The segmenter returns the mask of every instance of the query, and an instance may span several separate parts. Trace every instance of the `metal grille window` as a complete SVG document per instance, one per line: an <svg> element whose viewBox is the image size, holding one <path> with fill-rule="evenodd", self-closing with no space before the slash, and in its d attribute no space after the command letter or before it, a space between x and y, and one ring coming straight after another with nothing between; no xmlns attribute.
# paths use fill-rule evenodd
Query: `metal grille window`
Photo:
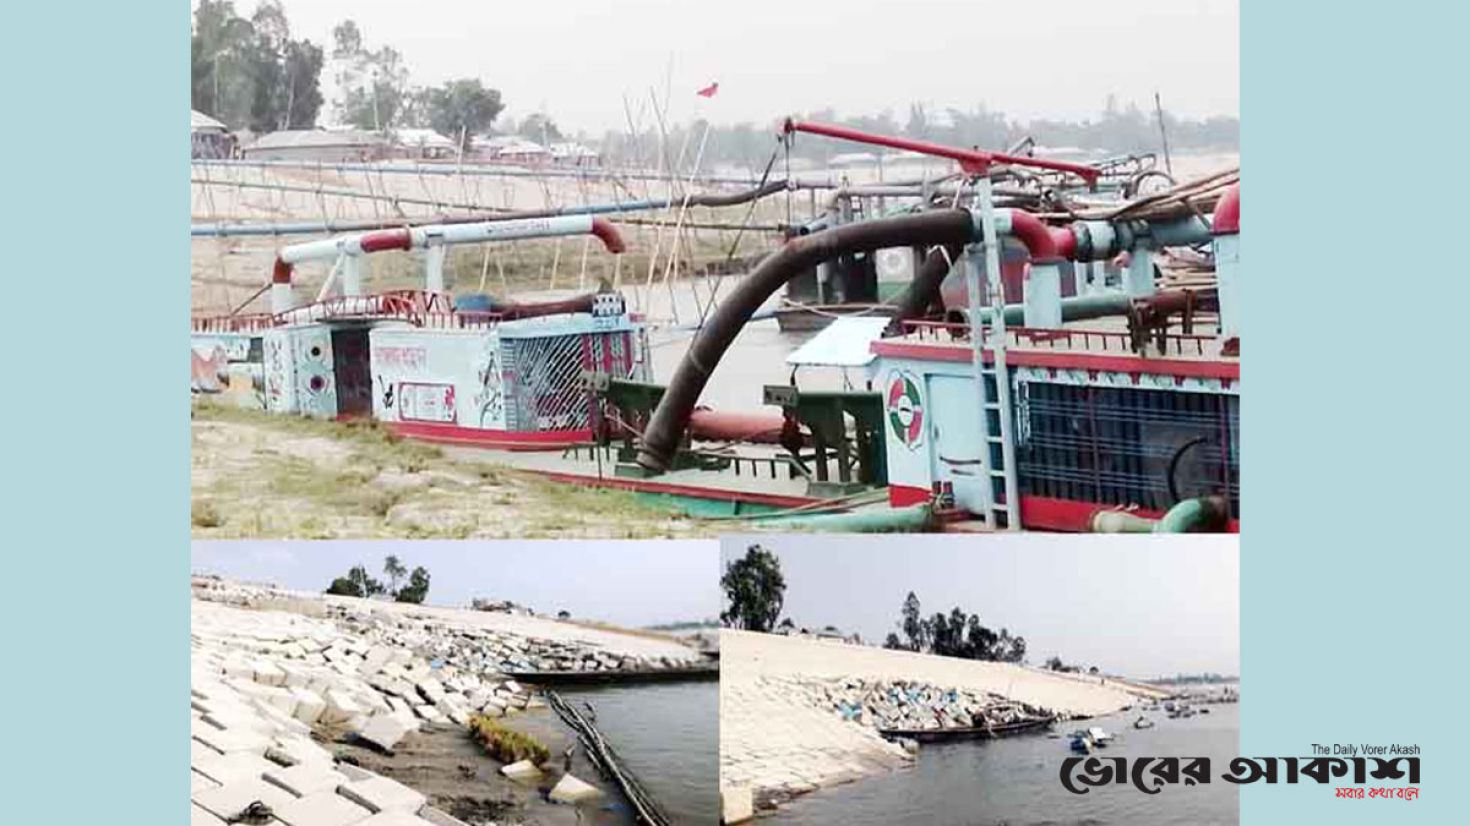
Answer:
<svg viewBox="0 0 1470 826"><path fill-rule="evenodd" d="M589 427L590 393L580 382L583 369L594 369L626 377L635 366L630 336L623 332L507 339L504 346L503 361L507 389L507 429L520 432L571 430Z"/></svg>
<svg viewBox="0 0 1470 826"><path fill-rule="evenodd" d="M1178 500L1206 494L1227 494L1234 514L1239 515L1239 398L1231 395L1022 382L1017 387L1017 465L1021 491L1025 494L1110 505L1132 505L1164 511Z"/></svg>

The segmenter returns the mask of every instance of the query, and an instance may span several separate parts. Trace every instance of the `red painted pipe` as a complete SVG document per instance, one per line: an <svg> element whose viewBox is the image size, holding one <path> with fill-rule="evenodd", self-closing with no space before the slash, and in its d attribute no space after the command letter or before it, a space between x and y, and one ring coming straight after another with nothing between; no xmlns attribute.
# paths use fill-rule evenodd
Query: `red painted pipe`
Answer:
<svg viewBox="0 0 1470 826"><path fill-rule="evenodd" d="M502 320L512 320L550 315L581 313L591 313L598 293L593 292L565 299L526 303L516 302L506 302L495 307L492 312Z"/></svg>
<svg viewBox="0 0 1470 826"><path fill-rule="evenodd" d="M694 409L690 416L689 427L691 437L704 440L770 444L778 444L785 424L784 414L778 411L744 412L718 411L704 407Z"/></svg>
<svg viewBox="0 0 1470 826"><path fill-rule="evenodd" d="M365 234L360 240L359 245L363 253L371 253L392 250L409 250L412 245L412 236L409 228L396 228Z"/></svg>
<svg viewBox="0 0 1470 826"><path fill-rule="evenodd" d="M1218 203L1213 216L1212 231L1215 235L1237 234L1241 231L1239 227L1240 213L1240 186L1238 182L1227 190Z"/></svg>
<svg viewBox="0 0 1470 826"><path fill-rule="evenodd" d="M960 149L924 141L875 134L836 125L798 121L788 118L783 125L783 134L803 132L868 144L878 145L956 160L967 173L984 173L994 164L1014 165L1068 172L1078 175L1090 184L1096 183L1100 171L1090 166L1059 161L1016 156L976 149L972 150Z"/></svg>
<svg viewBox="0 0 1470 826"><path fill-rule="evenodd" d="M273 284L290 284L292 280L293 265L282 260L281 258L277 257L274 262L272 270L272 278L271 280Z"/></svg>
<svg viewBox="0 0 1470 826"><path fill-rule="evenodd" d="M607 251L616 254L622 254L626 249L626 245L615 225L606 219L598 217L593 219L591 232L603 242Z"/></svg>
<svg viewBox="0 0 1470 826"><path fill-rule="evenodd" d="M1075 254L1076 247L1075 236L1067 229L1050 227L1034 215L1023 210L1011 209L1009 212L1011 221L1010 234L1022 242L1028 249L1032 263L1054 263Z"/></svg>

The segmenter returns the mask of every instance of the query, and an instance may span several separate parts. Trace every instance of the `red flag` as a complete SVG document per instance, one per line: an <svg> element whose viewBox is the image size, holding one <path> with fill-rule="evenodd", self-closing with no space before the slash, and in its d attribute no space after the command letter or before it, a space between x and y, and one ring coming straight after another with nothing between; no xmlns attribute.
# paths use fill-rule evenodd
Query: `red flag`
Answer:
<svg viewBox="0 0 1470 826"><path fill-rule="evenodd" d="M719 86L718 82L713 82L708 86L697 91L697 95L707 98L711 98L718 92Z"/></svg>

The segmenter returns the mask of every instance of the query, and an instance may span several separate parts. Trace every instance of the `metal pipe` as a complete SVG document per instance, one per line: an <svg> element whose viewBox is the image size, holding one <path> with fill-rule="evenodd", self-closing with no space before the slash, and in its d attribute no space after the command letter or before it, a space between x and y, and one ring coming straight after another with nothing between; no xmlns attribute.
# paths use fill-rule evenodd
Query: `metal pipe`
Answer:
<svg viewBox="0 0 1470 826"><path fill-rule="evenodd" d="M901 508L887 508L863 510L841 513L786 517L773 517L752 523L761 526L778 526L782 531L799 530L818 532L851 533L919 532L927 529L933 525L933 509L928 503Z"/></svg>
<svg viewBox="0 0 1470 826"><path fill-rule="evenodd" d="M713 441L779 444L787 421L780 410L755 412L723 411L700 407L690 414L689 429L691 437Z"/></svg>
<svg viewBox="0 0 1470 826"><path fill-rule="evenodd" d="M644 172L622 172L598 169L594 171L556 168L532 169L486 165L433 165L245 159L199 159L191 159L191 165L265 169L274 168L342 172L444 176L483 176L498 177L569 178L614 181L633 180L668 181L668 175ZM840 178L812 179L794 177L776 183L795 189L835 189L846 186ZM756 177L712 176L694 176L698 183L749 186L758 182ZM919 185L926 181L922 180L889 181L892 185ZM235 182L221 180L208 182L228 186Z"/></svg>
<svg viewBox="0 0 1470 826"><path fill-rule="evenodd" d="M1170 533L1215 532L1225 529L1229 519L1229 502L1222 496L1212 495L1188 499L1178 502L1157 520L1120 510L1101 510L1093 514L1089 522L1089 530L1098 533Z"/></svg>
<svg viewBox="0 0 1470 826"><path fill-rule="evenodd" d="M438 224L390 229L284 246L279 253L279 259L288 264L331 258L341 255L358 255L390 250L422 249L435 244L448 245L591 234L601 239L609 252L620 253L626 248L615 227L604 219L587 216L563 216L554 218L490 221L462 224Z"/></svg>
<svg viewBox="0 0 1470 826"><path fill-rule="evenodd" d="M569 298L536 302L519 302L513 301L493 302L487 311L502 320L513 320L551 315L581 313L591 313L599 293L593 292ZM473 311L469 312L459 311L464 315L473 315Z"/></svg>
<svg viewBox="0 0 1470 826"><path fill-rule="evenodd" d="M584 215L596 215L659 210L684 204L684 198L659 199L572 206L548 209L515 211L481 208L496 214L464 216L458 219L440 218L430 220L437 224L454 224ZM358 222L326 223L304 222L256 226L216 224L191 224L191 237L225 237L229 235L266 235L311 234L320 232L368 230L402 225L403 221L370 220ZM715 208L744 204L787 190L786 181L778 181L740 192L725 194L695 194L689 196L689 206ZM397 199L377 197L386 200Z"/></svg>
<svg viewBox="0 0 1470 826"><path fill-rule="evenodd" d="M618 255L627 248L615 226L605 219L582 215L532 219L495 221L461 224L436 224L375 231L289 245L279 251L272 270L272 309L276 314L294 309L294 297L290 290L294 265L303 261L331 259L341 256L355 256L390 250L431 249L449 245L587 234L598 237L608 251Z"/></svg>
<svg viewBox="0 0 1470 826"><path fill-rule="evenodd" d="M780 249L760 262L728 295L710 315L685 354L647 426L637 460L642 467L655 473L666 470L701 392L721 357L755 311L786 282L819 263L846 254L895 246L953 245L967 243L975 234L974 219L966 210L938 210L925 213L856 223L793 238Z"/></svg>
<svg viewBox="0 0 1470 826"><path fill-rule="evenodd" d="M788 118L783 125L783 134L802 132L862 143L884 146L958 161L962 169L972 174L987 174L993 165L1000 164L1038 168L1075 174L1091 184L1095 183L1100 173L1098 169L1086 165L978 150L959 149L929 142L875 134L837 125L798 121Z"/></svg>
<svg viewBox="0 0 1470 826"><path fill-rule="evenodd" d="M1215 235L1238 234L1240 230L1240 183L1230 186L1216 206L1212 221L1212 231Z"/></svg>

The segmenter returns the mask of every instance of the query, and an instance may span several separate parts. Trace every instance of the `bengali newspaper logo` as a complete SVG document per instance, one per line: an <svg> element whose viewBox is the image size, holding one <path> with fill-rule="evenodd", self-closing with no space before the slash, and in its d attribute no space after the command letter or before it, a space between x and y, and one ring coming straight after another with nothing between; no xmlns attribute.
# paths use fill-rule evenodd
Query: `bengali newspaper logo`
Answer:
<svg viewBox="0 0 1470 826"><path fill-rule="evenodd" d="M1294 784L1310 782L1322 785L1337 783L1335 797L1363 799L1373 798L1414 800L1419 796L1420 757L1339 757L1318 755L1314 757L1238 757L1231 760L1227 771L1218 774L1221 781L1239 784L1263 782ZM1186 786L1210 784L1213 777L1210 758L1202 757L1071 757L1062 762L1059 779L1063 787L1074 794L1087 794L1094 788L1115 785L1129 785L1146 794L1158 794L1164 786L1182 784Z"/></svg>

